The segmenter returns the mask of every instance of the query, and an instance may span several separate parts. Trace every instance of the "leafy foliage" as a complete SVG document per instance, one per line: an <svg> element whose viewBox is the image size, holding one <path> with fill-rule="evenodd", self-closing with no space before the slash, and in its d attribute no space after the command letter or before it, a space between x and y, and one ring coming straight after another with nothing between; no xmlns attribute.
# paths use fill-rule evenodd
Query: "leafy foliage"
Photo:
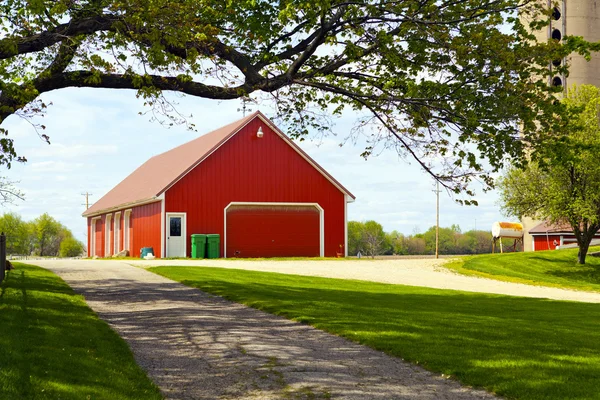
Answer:
<svg viewBox="0 0 600 400"><path fill-rule="evenodd" d="M24 221L17 213L5 213L0 218L0 231L6 234L7 242L7 254L20 255L30 255L71 257L81 255L84 245L73 237L72 232L66 227L47 213L41 215L32 221Z"/></svg>
<svg viewBox="0 0 600 400"><path fill-rule="evenodd" d="M355 221L348 221L348 251L350 256L354 256L360 251L366 255L373 255L369 251L368 236L365 232L369 232L371 238L378 238L379 246L375 255L430 255L435 254L435 226L430 227L425 233L415 233L411 235L407 235L394 231L386 233L380 224L374 221L361 222ZM449 228L439 227L439 254L445 255L468 254L483 254L492 252L492 237L490 231L472 230L463 233L458 225L453 225ZM504 239L504 248L508 251L512 245L512 241Z"/></svg>
<svg viewBox="0 0 600 400"><path fill-rule="evenodd" d="M350 109L357 116L355 127L344 140L353 140L363 133L369 142L363 154L366 158L379 148L389 148L416 162L451 191L473 195L471 184L475 178L489 188L493 183L488 172L499 171L507 157L523 164L525 147L537 152L561 108L553 106L553 89L546 84L548 62L575 50L586 54L593 48L577 37L565 47L556 42L536 43L532 31L545 28L548 12L541 3L527 0L489 0L450 2L431 0L362 0L350 2L338 0L291 1L285 0L196 1L186 0L41 0L37 1L15 0L0 2L0 122L14 114L25 118L45 113L48 105L38 95L66 87L91 87L136 90L158 119L167 124L188 122L163 95L164 90L213 99L247 99L249 95L273 102L277 110L276 118L288 124L293 136L301 139L311 130L329 131L331 117ZM3 130L1 164L9 165L18 158L12 138Z"/></svg>
<svg viewBox="0 0 600 400"><path fill-rule="evenodd" d="M67 237L61 241L59 249L59 257L74 257L81 256L84 251L84 247L82 243L71 236Z"/></svg>
<svg viewBox="0 0 600 400"><path fill-rule="evenodd" d="M524 169L510 168L500 183L501 197L505 211L518 217L527 216L548 220L553 223L568 223L573 229L580 249L579 256L579 263L584 264L589 244L600 227L600 165L597 160L600 149L600 89L589 85L573 86L563 101L567 115L557 130L552 132L554 136L553 140L545 150L545 158L538 160Z"/></svg>

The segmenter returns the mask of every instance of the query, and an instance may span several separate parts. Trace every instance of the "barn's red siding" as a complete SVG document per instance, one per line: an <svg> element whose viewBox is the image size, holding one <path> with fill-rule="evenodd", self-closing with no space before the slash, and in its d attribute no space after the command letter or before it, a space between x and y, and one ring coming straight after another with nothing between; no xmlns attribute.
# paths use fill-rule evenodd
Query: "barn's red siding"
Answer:
<svg viewBox="0 0 600 400"><path fill-rule="evenodd" d="M227 257L289 257L293 256L316 257L320 256L320 243L319 239L320 225L320 215L318 210L314 207L250 206L232 206L227 211L226 229L227 239Z"/></svg>
<svg viewBox="0 0 600 400"><path fill-rule="evenodd" d="M106 237L106 214L102 215L100 219L96 220L95 242L95 254L91 254L91 236L88 236L88 255L92 256L105 257L110 256L125 249L125 210L131 210L129 229L129 245L127 249L132 257L139 257L141 248L144 247L154 247L155 257L161 257L161 201L157 202L135 207L124 209L109 213L112 217L110 223L110 254L106 253L105 241ZM115 222L118 218L120 225L118 237L119 243L119 248L115 249ZM88 219L88 232L91 232L91 216Z"/></svg>
<svg viewBox="0 0 600 400"><path fill-rule="evenodd" d="M92 236L91 227L91 218L87 217L89 218L86 218L87 222L87 253L88 257L91 257L92 256L91 251L91 234Z"/></svg>
<svg viewBox="0 0 600 400"><path fill-rule="evenodd" d="M135 207L132 208L130 227L130 254L134 257L139 257L141 248L144 247L153 247L155 257L162 257L161 250L161 201L157 202Z"/></svg>
<svg viewBox="0 0 600 400"><path fill-rule="evenodd" d="M103 231L105 219L104 216L100 219L96 220L95 225L95 255L99 257L104 257L104 238Z"/></svg>
<svg viewBox="0 0 600 400"><path fill-rule="evenodd" d="M563 245L578 243L574 235L547 234L549 235L537 235L533 236L534 244L534 251L555 250L557 245L560 245L562 235ZM556 244L554 244L556 240Z"/></svg>
<svg viewBox="0 0 600 400"><path fill-rule="evenodd" d="M344 194L265 124L257 117L230 139L196 168L191 171L165 193L165 212L187 212L187 239L189 243L189 235L195 233L217 233L221 235L221 256L223 256L224 208L231 202L259 202L318 203L324 210L324 256L333 257L341 250L345 240L344 233L345 220L344 215L345 201ZM255 136L260 125L264 133L263 139ZM188 257L192 246L188 245Z"/></svg>

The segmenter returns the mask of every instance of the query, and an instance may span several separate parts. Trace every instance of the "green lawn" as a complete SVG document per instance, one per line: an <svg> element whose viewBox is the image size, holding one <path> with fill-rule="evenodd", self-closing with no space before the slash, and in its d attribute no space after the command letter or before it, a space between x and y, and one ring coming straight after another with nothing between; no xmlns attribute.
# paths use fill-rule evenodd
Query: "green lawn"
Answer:
<svg viewBox="0 0 600 400"><path fill-rule="evenodd" d="M462 258L458 261L449 263L444 266L466 275L477 276L506 281L537 285L593 291L600 291L600 258L587 255L585 266L577 264L577 249L562 250L479 255L475 256L469 256ZM600 251L600 247L590 248L590 252Z"/></svg>
<svg viewBox="0 0 600 400"><path fill-rule="evenodd" d="M431 370L451 375L465 384L484 388L508 398L523 399L600 399L600 305L480 294L365 282L214 268L182 267L154 267L149 270L164 276L250 306L302 322L405 359Z"/></svg>
<svg viewBox="0 0 600 400"><path fill-rule="evenodd" d="M16 270L10 271L6 279L0 286L0 400L53 399L162 399L160 392L136 363L126 343L87 306L82 296L76 295L66 283L49 271L30 265L15 263Z"/></svg>

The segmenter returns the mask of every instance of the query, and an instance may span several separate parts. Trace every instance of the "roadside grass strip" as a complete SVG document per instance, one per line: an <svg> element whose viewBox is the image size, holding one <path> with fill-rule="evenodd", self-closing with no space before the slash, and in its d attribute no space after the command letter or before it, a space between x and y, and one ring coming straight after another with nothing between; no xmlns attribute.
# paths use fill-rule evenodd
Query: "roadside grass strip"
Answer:
<svg viewBox="0 0 600 400"><path fill-rule="evenodd" d="M468 386L481 387L510 399L600 399L600 305L593 304L484 294L367 282L217 268L191 267L156 267L148 269L163 276L246 305L304 323L385 352L458 380Z"/></svg>
<svg viewBox="0 0 600 400"><path fill-rule="evenodd" d="M498 280L525 284L591 291L600 291L600 257L587 256L585 265L577 264L577 249L566 249L564 250L556 250L533 252L510 253L469 256L444 264L445 267L465 275L483 277ZM591 247L589 253L600 251L600 247Z"/></svg>
<svg viewBox="0 0 600 400"><path fill-rule="evenodd" d="M0 286L0 400L51 399L162 399L159 390L136 363L130 350L125 342L87 306L82 296L76 295L66 283L53 273L35 266L15 263L15 267Z"/></svg>

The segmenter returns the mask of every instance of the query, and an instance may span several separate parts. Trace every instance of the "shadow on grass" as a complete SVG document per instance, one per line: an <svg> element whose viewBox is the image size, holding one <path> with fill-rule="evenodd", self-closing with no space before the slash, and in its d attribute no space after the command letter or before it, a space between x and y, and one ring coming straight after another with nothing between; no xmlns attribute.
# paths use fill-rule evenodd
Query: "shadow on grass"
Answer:
<svg viewBox="0 0 600 400"><path fill-rule="evenodd" d="M509 398L528 399L600 399L600 305L448 291L393 285L209 268L158 267L151 270L167 277L238 302L308 324L424 366L431 370L454 376L465 384L482 387Z"/></svg>
<svg viewBox="0 0 600 400"><path fill-rule="evenodd" d="M136 364L126 343L89 309L81 296L76 295L61 279L49 272L37 267L17 263L1 286L0 307L0 389L0 399L84 399L88 398L109 399L161 399L158 390Z"/></svg>
<svg viewBox="0 0 600 400"><path fill-rule="evenodd" d="M568 270L563 269L559 270L554 270L546 271L549 275L565 279L571 281L578 281L584 283L600 284L600 266L594 265L578 265Z"/></svg>

